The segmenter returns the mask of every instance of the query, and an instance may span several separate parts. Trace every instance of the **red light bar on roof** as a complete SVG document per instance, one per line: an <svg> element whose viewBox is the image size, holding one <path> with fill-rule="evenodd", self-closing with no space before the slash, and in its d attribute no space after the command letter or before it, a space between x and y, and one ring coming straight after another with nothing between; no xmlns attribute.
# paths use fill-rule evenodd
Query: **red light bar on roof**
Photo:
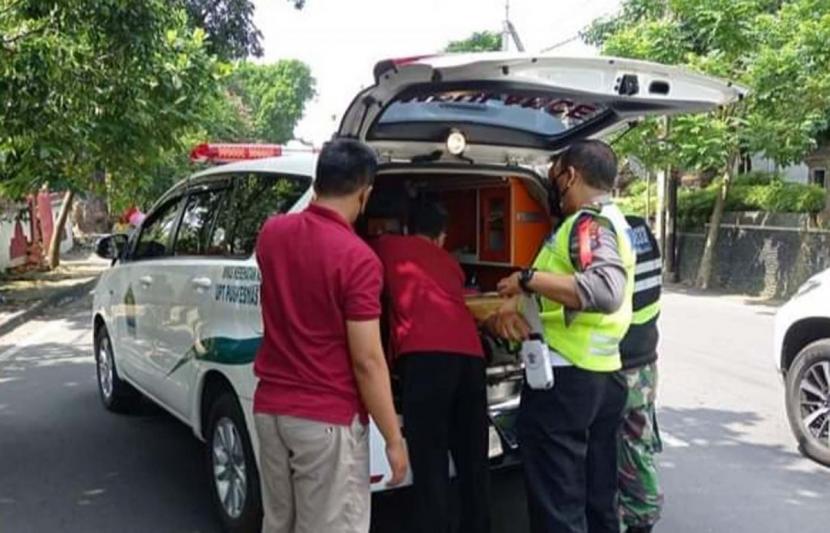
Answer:
<svg viewBox="0 0 830 533"><path fill-rule="evenodd" d="M284 150L283 145L271 144L241 144L219 143L205 143L197 145L191 152L190 157L191 161L196 162L225 163L271 157L277 157L282 155Z"/></svg>

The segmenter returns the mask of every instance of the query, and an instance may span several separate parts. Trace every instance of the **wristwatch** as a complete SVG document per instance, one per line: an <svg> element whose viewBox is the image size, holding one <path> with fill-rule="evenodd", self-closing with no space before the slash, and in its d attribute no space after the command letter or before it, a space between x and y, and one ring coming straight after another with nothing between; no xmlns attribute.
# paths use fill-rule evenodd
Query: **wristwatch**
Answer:
<svg viewBox="0 0 830 533"><path fill-rule="evenodd" d="M536 271L535 267L521 270L518 282L520 287L524 292L529 294L533 292L528 286L528 284L532 279Z"/></svg>

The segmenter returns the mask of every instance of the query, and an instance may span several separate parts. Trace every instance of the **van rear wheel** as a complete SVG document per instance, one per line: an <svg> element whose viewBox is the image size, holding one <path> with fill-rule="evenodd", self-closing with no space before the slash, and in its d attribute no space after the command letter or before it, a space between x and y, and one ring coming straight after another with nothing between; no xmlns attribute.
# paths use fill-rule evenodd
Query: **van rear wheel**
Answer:
<svg viewBox="0 0 830 533"><path fill-rule="evenodd" d="M247 428L242 410L234 394L226 391L213 402L208 420L207 443L207 468L213 484L212 499L226 531L234 533L258 532L261 528L262 516L262 506L258 472Z"/></svg>

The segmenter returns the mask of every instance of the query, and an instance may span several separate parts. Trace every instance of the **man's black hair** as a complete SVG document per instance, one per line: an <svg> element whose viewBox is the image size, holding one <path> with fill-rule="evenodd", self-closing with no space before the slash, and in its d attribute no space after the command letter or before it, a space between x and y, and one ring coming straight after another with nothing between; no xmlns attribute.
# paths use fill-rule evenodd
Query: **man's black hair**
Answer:
<svg viewBox="0 0 830 533"><path fill-rule="evenodd" d="M323 146L318 158L314 188L315 192L322 197L338 197L347 196L354 193L363 187L373 184L377 168L377 157L371 148L361 142L351 139L340 138L328 142Z"/></svg>
<svg viewBox="0 0 830 533"><path fill-rule="evenodd" d="M559 156L559 168L563 170L570 166L574 167L581 174L588 185L594 188L606 191L613 190L617 174L617 157L614 151L607 143L597 140L582 140L573 143L570 147Z"/></svg>
<svg viewBox="0 0 830 533"><path fill-rule="evenodd" d="M410 207L409 220L408 226L410 235L423 235L434 239L439 237L441 233L445 233L448 225L448 213L445 208L436 202L430 201L419 201Z"/></svg>

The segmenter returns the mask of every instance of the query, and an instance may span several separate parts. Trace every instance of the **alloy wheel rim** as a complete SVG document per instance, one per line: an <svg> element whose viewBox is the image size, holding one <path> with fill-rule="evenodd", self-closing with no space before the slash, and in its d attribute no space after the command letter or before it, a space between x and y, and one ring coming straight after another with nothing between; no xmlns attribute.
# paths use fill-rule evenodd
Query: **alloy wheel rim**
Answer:
<svg viewBox="0 0 830 533"><path fill-rule="evenodd" d="M214 482L218 497L227 515L234 519L240 516L244 507L247 490L245 460L241 437L235 424L228 417L223 417L217 423L213 434L212 453L214 477Z"/></svg>
<svg viewBox="0 0 830 533"><path fill-rule="evenodd" d="M113 388L113 367L109 347L109 340L105 338L101 340L98 357L98 371L99 383L102 393L107 400L111 397Z"/></svg>
<svg viewBox="0 0 830 533"><path fill-rule="evenodd" d="M830 361L820 361L810 366L803 374L799 384L799 398L802 423L807 433L824 446L830 447Z"/></svg>

